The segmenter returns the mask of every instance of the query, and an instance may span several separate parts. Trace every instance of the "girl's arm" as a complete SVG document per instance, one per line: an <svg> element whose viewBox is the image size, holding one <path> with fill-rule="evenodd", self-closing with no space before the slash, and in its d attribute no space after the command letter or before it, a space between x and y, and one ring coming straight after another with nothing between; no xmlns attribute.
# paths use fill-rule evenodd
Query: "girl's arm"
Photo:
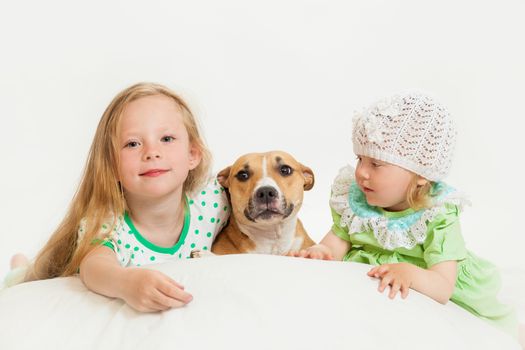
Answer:
<svg viewBox="0 0 525 350"><path fill-rule="evenodd" d="M388 297L394 298L398 291L403 299L408 295L409 287L422 293L443 304L447 303L454 291L457 274L457 261L445 261L434 265L428 269L424 269L408 263L400 263L380 265L373 268L367 274L372 277L380 278L381 280L378 290L382 293L388 285L392 286Z"/></svg>
<svg viewBox="0 0 525 350"><path fill-rule="evenodd" d="M289 255L298 257L302 257L315 259L330 260L342 260L346 253L350 250L351 246L350 242L346 241L342 239L336 235L330 230L321 241L319 244L310 247L304 250L297 252L291 252Z"/></svg>
<svg viewBox="0 0 525 350"><path fill-rule="evenodd" d="M99 246L86 256L80 264L80 278L87 288L97 293L110 297L114 297L122 299L129 305L138 311L149 312L165 310L170 308L183 306L192 300L192 296L183 290L185 288L161 272L142 268L122 267L115 257L115 253L109 248L105 246Z"/></svg>

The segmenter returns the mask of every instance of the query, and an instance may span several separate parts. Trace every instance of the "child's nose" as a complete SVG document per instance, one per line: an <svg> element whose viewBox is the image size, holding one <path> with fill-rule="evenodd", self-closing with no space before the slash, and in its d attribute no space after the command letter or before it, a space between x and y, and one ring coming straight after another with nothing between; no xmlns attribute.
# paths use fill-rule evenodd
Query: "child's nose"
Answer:
<svg viewBox="0 0 525 350"><path fill-rule="evenodd" d="M160 155L158 154L150 154L146 155L146 160L150 160L156 158L158 158L156 159L160 158Z"/></svg>
<svg viewBox="0 0 525 350"><path fill-rule="evenodd" d="M363 165L359 165L356 169L355 174L356 172L356 178L361 179L369 179L369 173L368 169L364 166Z"/></svg>
<svg viewBox="0 0 525 350"><path fill-rule="evenodd" d="M143 158L146 160L159 159L161 156L159 151L157 147L153 147L151 146L146 148L144 154Z"/></svg>

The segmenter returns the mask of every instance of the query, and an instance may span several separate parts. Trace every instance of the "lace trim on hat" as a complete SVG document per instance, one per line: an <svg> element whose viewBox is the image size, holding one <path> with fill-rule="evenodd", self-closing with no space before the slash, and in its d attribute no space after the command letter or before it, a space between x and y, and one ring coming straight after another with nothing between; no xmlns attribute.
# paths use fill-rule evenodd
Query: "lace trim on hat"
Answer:
<svg viewBox="0 0 525 350"><path fill-rule="evenodd" d="M433 188L433 192L438 193L434 199L432 207L411 212L400 217L386 217L380 208L368 205L364 194L355 181L353 166L348 166L341 169L332 186L332 195L330 199L330 207L341 216L340 227L348 227L350 235L371 229L378 242L384 249L391 250L398 248L412 249L416 244L422 244L427 236L427 223L446 210L445 204L453 204L459 207L460 212L465 205L471 205L465 196L446 184L441 182L436 183Z"/></svg>
<svg viewBox="0 0 525 350"><path fill-rule="evenodd" d="M377 143L383 143L383 133L381 119L398 116L401 111L402 100L398 95L391 98L384 98L373 105L360 111L355 111L353 121L355 131L357 124L361 123L365 131L369 141Z"/></svg>

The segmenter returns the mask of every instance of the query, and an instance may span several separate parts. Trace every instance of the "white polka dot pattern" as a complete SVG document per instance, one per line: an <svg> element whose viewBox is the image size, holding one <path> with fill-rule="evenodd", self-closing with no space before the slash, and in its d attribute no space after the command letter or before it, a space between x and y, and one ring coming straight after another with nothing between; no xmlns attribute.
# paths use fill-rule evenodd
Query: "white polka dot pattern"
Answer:
<svg viewBox="0 0 525 350"><path fill-rule="evenodd" d="M197 249L204 251L210 250L213 240L216 235L226 223L229 216L230 210L224 189L214 179L204 187L191 195L187 193L187 209L184 227L178 242L172 247L159 247L146 240L136 229L128 216L120 217L110 237L106 238L104 244L112 248L115 252L119 261L122 266L139 266L167 261L175 259L188 259L192 250Z"/></svg>

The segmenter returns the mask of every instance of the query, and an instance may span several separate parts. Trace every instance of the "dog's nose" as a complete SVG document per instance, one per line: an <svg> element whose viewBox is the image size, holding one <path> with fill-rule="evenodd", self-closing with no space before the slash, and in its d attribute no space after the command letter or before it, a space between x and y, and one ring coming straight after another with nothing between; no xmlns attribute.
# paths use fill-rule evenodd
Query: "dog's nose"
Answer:
<svg viewBox="0 0 525 350"><path fill-rule="evenodd" d="M256 191L255 195L256 201L264 203L268 203L278 198L278 193L274 187L268 186L263 186Z"/></svg>

